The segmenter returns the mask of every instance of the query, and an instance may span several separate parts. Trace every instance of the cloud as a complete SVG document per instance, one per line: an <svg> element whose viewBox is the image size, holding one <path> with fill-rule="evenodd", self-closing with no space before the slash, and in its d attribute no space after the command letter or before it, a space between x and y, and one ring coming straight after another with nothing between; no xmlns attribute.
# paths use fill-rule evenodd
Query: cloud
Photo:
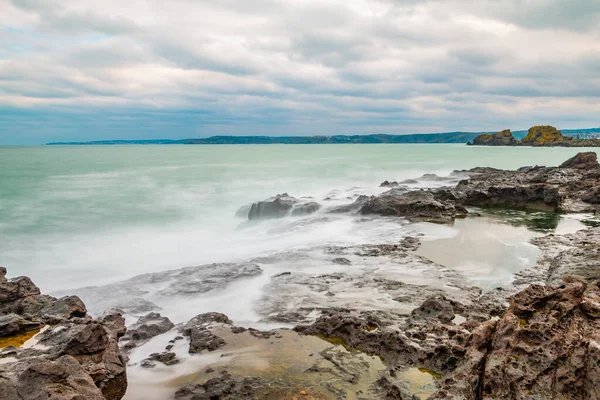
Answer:
<svg viewBox="0 0 600 400"><path fill-rule="evenodd" d="M407 133L412 132L525 128L533 121L568 127L598 126L600 87L600 3L594 0L569 1L563 0L425 0L259 0L247 3L230 0L128 0L104 0L101 7L93 0L11 0L0 5L0 143L98 139L110 137L180 137L219 134L266 134Z"/></svg>

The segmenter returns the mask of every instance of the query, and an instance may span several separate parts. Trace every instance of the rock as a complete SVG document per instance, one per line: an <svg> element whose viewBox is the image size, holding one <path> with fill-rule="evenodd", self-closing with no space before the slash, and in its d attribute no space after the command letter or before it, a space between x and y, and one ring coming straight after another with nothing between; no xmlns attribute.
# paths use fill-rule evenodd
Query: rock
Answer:
<svg viewBox="0 0 600 400"><path fill-rule="evenodd" d="M519 144L518 140L514 138L509 128L500 132L493 134L482 134L474 138L473 142L467 144L472 145L477 145L500 146L513 146Z"/></svg>
<svg viewBox="0 0 600 400"><path fill-rule="evenodd" d="M4 268L0 273L0 331L6 343L14 343L13 347L8 347L0 350L0 391L2 398L23 400L44 398L61 399L90 399L119 400L124 396L127 386L127 379L124 359L118 350L118 340L126 331L123 318L119 315L108 315L102 319L95 320L88 316L83 302L75 296L68 296L58 299L42 294L29 278L23 277L7 280Z"/></svg>
<svg viewBox="0 0 600 400"><path fill-rule="evenodd" d="M560 168L567 168L582 169L586 170L596 168L600 168L600 164L598 163L597 156L596 152L581 152L566 161L560 165Z"/></svg>
<svg viewBox="0 0 600 400"><path fill-rule="evenodd" d="M138 346L140 341L146 341L154 337L167 332L173 328L174 324L166 317L161 316L159 313L152 312L142 317L140 317L136 323L130 327L127 334L123 339L130 339L138 342Z"/></svg>
<svg viewBox="0 0 600 400"><path fill-rule="evenodd" d="M346 213L358 211L361 207L363 205L369 200L369 196L360 195L353 203L334 207L327 209L327 212L332 213Z"/></svg>
<svg viewBox="0 0 600 400"><path fill-rule="evenodd" d="M253 204L248 214L248 219L251 220L277 218L288 216L294 205L298 203L299 200L290 196L286 193L279 194L274 197Z"/></svg>
<svg viewBox="0 0 600 400"><path fill-rule="evenodd" d="M255 399L256 393L266 385L265 381L257 377L245 378L240 381L235 380L230 374L226 373L218 377L209 380L203 384L195 384L188 385L178 390L175 394L175 399L180 400L212 400L216 399L223 400L250 400Z"/></svg>
<svg viewBox="0 0 600 400"><path fill-rule="evenodd" d="M209 313L201 314L193 318L181 328L181 332L190 338L189 351L190 354L200 353L205 350L214 351L222 347L226 344L225 340L212 333L210 329L214 326L225 325L231 325L232 321L224 314L211 312L213 313Z"/></svg>
<svg viewBox="0 0 600 400"><path fill-rule="evenodd" d="M176 353L172 352L165 352L161 353L155 353L151 354L148 358L142 361L141 366L145 368L151 368L155 367L155 363L152 361L157 361L162 363L168 366L174 365L179 363L181 361L176 357Z"/></svg>
<svg viewBox="0 0 600 400"><path fill-rule="evenodd" d="M411 315L414 317L418 316L426 320L433 319L439 320L443 323L449 324L454 318L454 309L450 302L442 296L435 298L430 298L428 299L418 307L412 311Z"/></svg>
<svg viewBox="0 0 600 400"><path fill-rule="evenodd" d="M443 388L434 398L471 398L492 399L515 398L540 399L544 398L565 399L587 399L600 398L600 322L595 305L600 295L599 282L586 283L584 279L567 276L560 287L533 285L512 297L509 311L496 323L486 323L480 327L466 349L466 354L461 366L443 381Z"/></svg>
<svg viewBox="0 0 600 400"><path fill-rule="evenodd" d="M341 257L337 257L337 258L332 259L332 262L336 264L343 265L350 265L352 264L351 261L346 258Z"/></svg>
<svg viewBox="0 0 600 400"><path fill-rule="evenodd" d="M428 191L418 190L397 195L387 192L379 196L373 197L361 207L360 211L362 215L375 214L386 216L394 216L403 217L414 220L443 221L449 221L458 216L465 216L467 212L463 207L455 205L450 201L438 200L432 192Z"/></svg>
<svg viewBox="0 0 600 400"><path fill-rule="evenodd" d="M563 136L561 132L552 126L534 126L529 129L526 137L521 140L522 144L537 146L560 145L564 143L572 140L572 138L570 137Z"/></svg>
<svg viewBox="0 0 600 400"><path fill-rule="evenodd" d="M391 182L386 180L380 184L380 187L396 187L400 186L398 182L394 181Z"/></svg>
<svg viewBox="0 0 600 400"><path fill-rule="evenodd" d="M534 283L550 285L560 285L563 275L575 275L580 276L590 282L600 279L600 271L598 267L600 260L600 227L583 229L573 234L559 235L549 235L534 239L532 243L536 245L543 251L536 266L529 270L523 271L517 274L516 283L523 285Z"/></svg>
<svg viewBox="0 0 600 400"><path fill-rule="evenodd" d="M8 280L3 276L4 280L0 280L0 303L7 303L23 299L30 296L35 296L40 294L39 288L27 277L19 277ZM6 269L4 269L2 274L6 274Z"/></svg>
<svg viewBox="0 0 600 400"><path fill-rule="evenodd" d="M592 167L583 169L568 167L537 167L524 167L514 171L508 171L485 168L476 168L466 171L454 171L458 173L469 176L468 180L463 180L455 187L451 189L441 189L435 192L435 198L452 200L457 204L464 206L492 207L504 207L539 210L551 212L595 212L598 199L596 193L600 176L600 168ZM562 165L592 165L592 156L577 156Z"/></svg>
<svg viewBox="0 0 600 400"><path fill-rule="evenodd" d="M65 355L55 360L50 360L42 358L34 358L12 362L0 365L0 373L2 377L0 381L0 391L3 400L36 400L40 399L65 400L83 399L88 400L106 400L94 383L92 379L84 370L75 357Z"/></svg>
<svg viewBox="0 0 600 400"><path fill-rule="evenodd" d="M41 329L43 323L39 321L34 320L26 319L16 314L13 313L5 315L0 315L0 337L7 337L17 335L22 333Z"/></svg>
<svg viewBox="0 0 600 400"><path fill-rule="evenodd" d="M310 202L308 203L304 203L293 207L292 211L292 215L295 216L303 216L312 214L321 209L321 205L319 203L315 202Z"/></svg>
<svg viewBox="0 0 600 400"><path fill-rule="evenodd" d="M263 271L259 265L252 262L246 263L217 263L139 275L124 281L104 286L80 288L73 291L85 302L94 306L89 312L96 315L100 315L107 309L119 309L127 313L138 314L159 310L161 305L175 301L179 298L187 299L214 290L224 289L231 283L238 280L259 276Z"/></svg>

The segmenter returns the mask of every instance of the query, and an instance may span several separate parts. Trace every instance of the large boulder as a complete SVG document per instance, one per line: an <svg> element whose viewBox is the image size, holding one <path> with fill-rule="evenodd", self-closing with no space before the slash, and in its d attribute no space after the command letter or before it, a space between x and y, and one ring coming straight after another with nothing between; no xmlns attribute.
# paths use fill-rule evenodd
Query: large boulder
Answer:
<svg viewBox="0 0 600 400"><path fill-rule="evenodd" d="M263 219L280 218L289 215L295 204L299 203L299 200L290 196L286 193L279 194L271 198L252 204L252 205L248 214L248 219L251 220Z"/></svg>
<svg viewBox="0 0 600 400"><path fill-rule="evenodd" d="M42 294L29 278L23 277L5 279L6 272L3 268L0 272L0 338L0 378L0 393L8 400L37 400L41 398L55 400L91 399L118 400L124 396L127 386L125 362L118 348L118 341L126 332L123 316L117 314L109 315L97 321L88 316L83 302L75 296L66 296L60 299Z"/></svg>
<svg viewBox="0 0 600 400"><path fill-rule="evenodd" d="M437 198L431 191L417 190L419 191L403 192L396 194L393 190L378 196L373 196L361 207L360 211L362 215L373 214L403 217L414 220L414 219L440 222L452 220L454 217L466 216L467 210L460 206L455 205L452 201Z"/></svg>
<svg viewBox="0 0 600 400"><path fill-rule="evenodd" d="M573 157L567 160L560 165L561 168L565 168L584 169L584 170L596 168L600 168L600 164L598 163L597 156L596 152L580 152Z"/></svg>
<svg viewBox="0 0 600 400"><path fill-rule="evenodd" d="M567 136L563 136L561 132L552 126L533 126L528 130L528 134L521 141L522 144L536 146L544 146L563 145L568 142L572 140L572 138Z"/></svg>
<svg viewBox="0 0 600 400"><path fill-rule="evenodd" d="M533 285L512 297L509 311L497 322L490 321L481 325L471 339L461 366L452 374L442 381L442 390L432 398L525 399L600 399L600 281L589 283L580 278L567 276L561 286L555 287Z"/></svg>
<svg viewBox="0 0 600 400"><path fill-rule="evenodd" d="M468 144L476 145L499 146L514 146L519 144L519 142L511 133L510 129L507 129L500 132L493 134L482 134L474 138L473 142Z"/></svg>

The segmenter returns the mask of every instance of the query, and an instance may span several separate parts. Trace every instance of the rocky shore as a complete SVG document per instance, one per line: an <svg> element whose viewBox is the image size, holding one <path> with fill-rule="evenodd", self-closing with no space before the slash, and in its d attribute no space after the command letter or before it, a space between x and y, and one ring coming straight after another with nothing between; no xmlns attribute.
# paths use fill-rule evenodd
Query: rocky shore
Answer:
<svg viewBox="0 0 600 400"><path fill-rule="evenodd" d="M541 252L536 264L517 273L512 285L484 292L459 272L419 255L420 238L408 236L397 243L301 249L237 263L214 264L143 275L112 285L79 289L76 296L53 297L45 295L26 277L7 279L5 269L0 270L0 396L9 400L50 399L134 399L141 398L190 400L223 399L600 399L600 226L568 234L539 235L532 242ZM326 206L328 199L297 199L285 193L242 208L238 214L250 221L353 213L359 218L381 217L448 224L458 218L478 217L476 207L499 207L561 213L597 213L600 202L600 168L595 153L581 153L557 167L525 167L514 171L480 168L455 172L448 177L426 176L418 179L436 182L436 188L410 190L412 182L385 181L381 186L390 189L377 196L360 196L341 206ZM167 300L190 307L205 293L223 291L235 284L245 285L251 280L260 280L264 292L257 305L261 328L238 327L228 315L204 309L180 322L165 305ZM82 301L95 305L89 312Z"/></svg>

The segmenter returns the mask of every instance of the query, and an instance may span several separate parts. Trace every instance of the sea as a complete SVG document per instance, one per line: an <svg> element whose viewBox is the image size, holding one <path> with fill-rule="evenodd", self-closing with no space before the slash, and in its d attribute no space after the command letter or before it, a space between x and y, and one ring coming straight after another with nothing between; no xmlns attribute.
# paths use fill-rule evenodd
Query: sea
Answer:
<svg viewBox="0 0 600 400"><path fill-rule="evenodd" d="M485 288L510 284L514 272L535 262L537 254L528 242L530 238L540 233L530 227L497 223L459 223L452 225L399 223L399 218L366 219L355 214L326 214L326 207L351 203L359 195L375 195L387 189L379 187L382 181L417 179L408 186L416 188L445 184L431 179L418 179L425 174L448 175L453 171L482 166L510 169L536 165L556 166L585 148L475 147L457 144L361 144L357 145L165 145L0 147L0 265L7 267L10 276L27 275L47 293L117 282L140 274L220 262L241 262L255 257L325 245L344 246L366 244L396 243L409 235L419 235L424 242L435 242L428 250L430 258L462 270L469 279ZM278 220L250 221L238 212L243 207L280 193L321 203L325 208L311 217L290 217ZM546 231L573 231L582 227L579 216L559 217L560 221Z"/></svg>

